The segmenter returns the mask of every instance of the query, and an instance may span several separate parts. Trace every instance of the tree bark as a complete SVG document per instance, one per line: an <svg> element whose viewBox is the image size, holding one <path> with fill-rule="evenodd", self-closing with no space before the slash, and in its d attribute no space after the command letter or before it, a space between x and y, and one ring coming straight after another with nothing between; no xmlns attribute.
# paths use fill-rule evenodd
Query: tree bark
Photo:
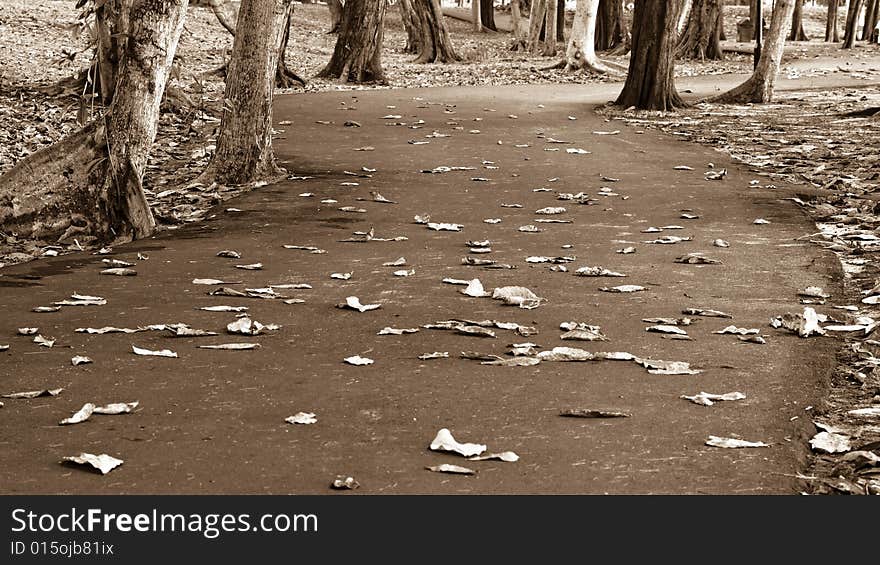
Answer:
<svg viewBox="0 0 880 565"><path fill-rule="evenodd" d="M479 0L480 6L480 17L483 28L493 31L498 31L495 21L494 4L494 0Z"/></svg>
<svg viewBox="0 0 880 565"><path fill-rule="evenodd" d="M777 0L772 16L769 32L757 66L751 77L739 86L729 91L709 100L710 102L725 103L766 103L772 100L776 77L781 63L786 36L785 30L790 26L796 0Z"/></svg>
<svg viewBox="0 0 880 565"><path fill-rule="evenodd" d="M635 107L640 109L669 111L685 105L675 88L673 75L677 20L679 15L680 3L676 1L656 0L639 0L635 5L632 34L632 49L626 83L614 104L625 107Z"/></svg>
<svg viewBox="0 0 880 565"><path fill-rule="evenodd" d="M565 20L565 0L557 0L556 15L556 40L559 42L564 42L565 40L564 34Z"/></svg>
<svg viewBox="0 0 880 565"><path fill-rule="evenodd" d="M446 27L439 0L411 0L419 22L418 53L415 63L448 63L461 60L454 49Z"/></svg>
<svg viewBox="0 0 880 565"><path fill-rule="evenodd" d="M724 60L723 52L720 41L719 28L721 16L721 0L694 0L686 26L678 41L676 53L679 57L700 60Z"/></svg>
<svg viewBox="0 0 880 565"><path fill-rule="evenodd" d="M205 183L214 182L226 185L243 184L277 176L282 171L276 166L272 143L272 100L280 50L285 35L292 8L291 0L242 0L239 12L237 29L226 84L223 115L215 153L200 179Z"/></svg>
<svg viewBox="0 0 880 565"><path fill-rule="evenodd" d="M109 0L95 10L97 43L96 52L96 70L102 103L109 104L112 100L117 82L117 75L125 47L125 31L128 27L128 11L131 6L131 0Z"/></svg>
<svg viewBox="0 0 880 565"><path fill-rule="evenodd" d="M840 42L838 24L839 0L828 0L828 10L826 22L825 42Z"/></svg>
<svg viewBox="0 0 880 565"><path fill-rule="evenodd" d="M809 37L805 34L803 23L803 0L796 0L792 19L791 30L788 39L790 41L809 41Z"/></svg>
<svg viewBox="0 0 880 565"><path fill-rule="evenodd" d="M288 46L290 35L290 28L292 24L293 6L291 1L283 27L283 33L278 52L275 82L277 87L284 88L291 88L297 86L305 87L306 81L289 68L286 62L286 51Z"/></svg>
<svg viewBox="0 0 880 565"><path fill-rule="evenodd" d="M482 9L481 4L481 0L471 0L473 28L475 32L483 32L482 17L481 13Z"/></svg>
<svg viewBox="0 0 880 565"><path fill-rule="evenodd" d="M601 51L609 50L622 43L624 35L622 13L622 2L618 0L600 0L597 17L596 30L596 40L595 49Z"/></svg>
<svg viewBox="0 0 880 565"><path fill-rule="evenodd" d="M520 0L511 0L511 10L512 28L514 39L510 49L514 51L523 50L526 48L526 36L521 27L521 19Z"/></svg>
<svg viewBox="0 0 880 565"><path fill-rule="evenodd" d="M847 16L845 31L842 48L847 49L851 49L855 43L857 33L859 17L862 5L862 0L850 0L849 8Z"/></svg>
<svg viewBox="0 0 880 565"><path fill-rule="evenodd" d="M867 0L866 11L861 39L864 41L871 41L873 33L877 25L880 8L880 0Z"/></svg>
<svg viewBox="0 0 880 565"><path fill-rule="evenodd" d="M753 27L753 34L751 38L753 41L756 37L757 31L757 25L756 27L757 19L759 2L762 2L762 0L749 0L749 21Z"/></svg>
<svg viewBox="0 0 880 565"><path fill-rule="evenodd" d="M235 13L231 9L227 10L230 5L219 0L207 0L207 1L219 23L231 34L235 35L235 21L234 23Z"/></svg>
<svg viewBox="0 0 880 565"><path fill-rule="evenodd" d="M567 47L565 59L565 71L576 71L584 69L594 72L603 74L607 73L622 74L623 69L614 69L598 60L595 51L595 31L600 0L577 0L570 38Z"/></svg>
<svg viewBox="0 0 880 565"><path fill-rule="evenodd" d="M327 78L338 79L343 82L351 82L362 83L366 82L387 83L381 63L381 49L383 38L383 23L386 7L386 0L348 0L345 4L342 24L331 60L317 76Z"/></svg>
<svg viewBox="0 0 880 565"><path fill-rule="evenodd" d="M343 5L341 0L327 0L327 3L330 15L330 26L327 32L329 34L333 34L338 33L341 24L343 13Z"/></svg>
<svg viewBox="0 0 880 565"><path fill-rule="evenodd" d="M143 192L142 181L150 150L156 135L160 105L183 26L188 0L133 0L130 4L128 29L125 38L124 54L112 103L105 115L69 137L24 159L0 178L0 226L23 237L64 237L73 234L87 234L103 241L121 241L148 236L155 230L155 222Z"/></svg>
<svg viewBox="0 0 880 565"><path fill-rule="evenodd" d="M556 52L557 0L533 0L530 12L528 47L531 52L553 57Z"/></svg>
<svg viewBox="0 0 880 565"><path fill-rule="evenodd" d="M399 0L397 3L399 12L407 37L404 49L404 53L419 54L420 39L421 35L420 22L413 4L415 0Z"/></svg>

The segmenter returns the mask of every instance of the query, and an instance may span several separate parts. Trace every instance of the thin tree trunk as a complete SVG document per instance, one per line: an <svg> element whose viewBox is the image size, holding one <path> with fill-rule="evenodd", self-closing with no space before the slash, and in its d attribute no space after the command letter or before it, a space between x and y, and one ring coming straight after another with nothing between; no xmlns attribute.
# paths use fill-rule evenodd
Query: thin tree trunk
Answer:
<svg viewBox="0 0 880 565"><path fill-rule="evenodd" d="M474 32L482 32L483 30L481 10L481 0L471 0L473 28Z"/></svg>
<svg viewBox="0 0 880 565"><path fill-rule="evenodd" d="M404 49L404 53L418 54L421 34L420 23L413 4L415 0L399 0L397 3L399 12L407 37Z"/></svg>
<svg viewBox="0 0 880 565"><path fill-rule="evenodd" d="M557 10L558 4L556 0L546 0L546 15L544 23L545 29L543 44L541 52L544 56L553 56L556 54L557 32Z"/></svg>
<svg viewBox="0 0 880 565"><path fill-rule="evenodd" d="M796 0L792 21L791 30L789 36L789 41L809 41L809 37L805 34L803 23L803 0Z"/></svg>
<svg viewBox="0 0 880 565"><path fill-rule="evenodd" d="M293 8L293 4L291 1L285 22L283 24L283 33L281 42L278 48L277 65L275 81L276 85L281 88L291 88L295 86L306 87L306 81L289 68L286 62L286 51L288 46L290 35L290 28L292 24Z"/></svg>
<svg viewBox="0 0 880 565"><path fill-rule="evenodd" d="M565 20L565 0L557 0L556 17L556 40L559 42L564 42L565 40L564 34Z"/></svg>
<svg viewBox="0 0 880 565"><path fill-rule="evenodd" d="M207 1L219 23L231 34L234 35L235 31L234 14L229 14L225 8L229 5L224 3L219 0L207 0Z"/></svg>
<svg viewBox="0 0 880 565"><path fill-rule="evenodd" d="M719 22L721 18L721 0L694 0L693 5L684 30L680 36L676 51L677 56L684 58L701 60L720 60L724 58L719 35Z"/></svg>
<svg viewBox="0 0 880 565"><path fill-rule="evenodd" d="M528 47L529 51L534 52L538 51L539 47L540 39L543 28L547 10L547 5L551 0L532 0L530 9Z"/></svg>
<svg viewBox="0 0 880 565"><path fill-rule="evenodd" d="M345 82L354 82L358 83L371 82L385 84L386 80L381 62L381 48L383 40L383 24L386 7L386 0L347 0L344 7L343 21L331 60L317 76L335 79Z"/></svg>
<svg viewBox="0 0 880 565"><path fill-rule="evenodd" d="M418 55L414 62L419 63L448 63L461 60L454 49L446 27L439 0L412 0L416 16L419 22L419 39Z"/></svg>
<svg viewBox="0 0 880 565"><path fill-rule="evenodd" d="M674 57L676 37L676 27L680 6L680 2L661 0L640 0L635 4L632 33L632 50L626 82L614 104L621 106L642 109L666 111L685 106L674 86Z"/></svg>
<svg viewBox="0 0 880 565"><path fill-rule="evenodd" d="M776 0L769 31L766 41L756 68L751 77L739 86L729 91L709 100L710 102L725 103L766 103L772 101L776 77L781 63L786 37L786 31L790 25L794 9L795 0Z"/></svg>
<svg viewBox="0 0 880 565"><path fill-rule="evenodd" d="M329 34L333 34L338 33L341 24L343 13L343 6L341 0L327 0L327 3L330 15L330 26L327 32Z"/></svg>
<svg viewBox="0 0 880 565"><path fill-rule="evenodd" d="M850 0L849 8L847 16L845 31L842 48L847 49L851 49L855 43L857 33L859 17L862 5L862 0Z"/></svg>
<svg viewBox="0 0 880 565"><path fill-rule="evenodd" d="M622 43L624 34L622 15L622 2L619 0L600 0L597 17L596 30L596 42L595 49L599 51L605 51L613 48Z"/></svg>
<svg viewBox="0 0 880 565"><path fill-rule="evenodd" d="M143 192L142 181L151 147L155 139L161 102L183 26L188 0L124 0L122 6L129 14L129 26L125 35L124 54L112 103L105 115L64 140L27 157L0 178L0 226L24 237L64 237L73 234L88 234L102 241L121 241L148 236L155 230L155 222Z"/></svg>
<svg viewBox="0 0 880 565"><path fill-rule="evenodd" d="M719 9L718 28L717 33L720 41L726 41L727 38L724 26L724 8L725 4L724 0L721 0L719 4Z"/></svg>
<svg viewBox="0 0 880 565"><path fill-rule="evenodd" d="M479 0L480 6L480 18L483 28L493 31L498 31L495 21L494 4L494 0Z"/></svg>
<svg viewBox="0 0 880 565"><path fill-rule="evenodd" d="M867 0L866 11L861 39L864 41L871 41L873 33L877 25L878 19L878 11L880 11L880 0Z"/></svg>
<svg viewBox="0 0 880 565"><path fill-rule="evenodd" d="M828 0L828 10L826 23L825 42L840 42L838 24L839 0Z"/></svg>
<svg viewBox="0 0 880 565"><path fill-rule="evenodd" d="M565 71L575 71L583 69L598 73L617 73L624 69L613 69L599 60L595 52L595 33L599 4L600 0L577 0L575 13L565 58Z"/></svg>
<svg viewBox="0 0 880 565"><path fill-rule="evenodd" d="M511 16L514 39L510 49L514 51L521 50L526 48L526 35L523 31L521 25L522 15L521 17L520 0L511 0Z"/></svg>
<svg viewBox="0 0 880 565"><path fill-rule="evenodd" d="M205 181L213 181L223 185L242 184L276 176L282 171L277 167L272 146L272 100L280 50L292 8L291 0L242 0L239 11L238 24L226 84L224 108L216 152L201 178Z"/></svg>

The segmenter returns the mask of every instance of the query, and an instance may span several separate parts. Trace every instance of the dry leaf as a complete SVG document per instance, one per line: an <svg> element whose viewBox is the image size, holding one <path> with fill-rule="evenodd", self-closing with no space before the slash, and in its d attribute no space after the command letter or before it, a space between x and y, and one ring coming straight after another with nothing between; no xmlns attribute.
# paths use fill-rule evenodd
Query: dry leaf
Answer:
<svg viewBox="0 0 880 565"><path fill-rule="evenodd" d="M216 306L199 307L195 309L213 312L244 312L248 310L248 307L242 306L232 306L220 305Z"/></svg>
<svg viewBox="0 0 880 565"><path fill-rule="evenodd" d="M595 359L594 354L582 349L566 347L554 347L552 350L539 352L536 357L542 361L559 362L569 362L590 361Z"/></svg>
<svg viewBox="0 0 880 565"><path fill-rule="evenodd" d="M739 448L762 447L770 447L769 444L762 442L753 442L732 438L728 438L713 436L710 435L705 445L707 445L724 448Z"/></svg>
<svg viewBox="0 0 880 565"><path fill-rule="evenodd" d="M331 488L339 490L350 490L358 488L360 485L353 477L349 476L337 476L331 484Z"/></svg>
<svg viewBox="0 0 880 565"><path fill-rule="evenodd" d="M45 306L39 306L32 309L31 311L37 313L51 313L60 311L60 306L53 306L49 307Z"/></svg>
<svg viewBox="0 0 880 565"><path fill-rule="evenodd" d="M428 353L420 355L417 359L423 360L427 360L445 358L449 358L449 352L431 352L433 353Z"/></svg>
<svg viewBox="0 0 880 565"><path fill-rule="evenodd" d="M629 417L632 415L626 412L591 409L585 409L579 408L577 409L569 409L563 410L559 415L565 417L588 418L618 418Z"/></svg>
<svg viewBox="0 0 880 565"><path fill-rule="evenodd" d="M509 286L503 287L495 288L492 294L492 299L500 300L509 305L515 305L525 309L533 309L538 307L545 300L536 295L527 288L519 286Z"/></svg>
<svg viewBox="0 0 880 565"><path fill-rule="evenodd" d="M381 307L381 304L367 304L365 305L361 303L358 297L354 296L350 296L346 298L346 302L336 305L339 308L356 310L363 313L368 311L375 310Z"/></svg>
<svg viewBox="0 0 880 565"><path fill-rule="evenodd" d="M3 398L14 399L31 399L41 397L53 397L58 395L65 389L61 388L55 389L47 389L23 392L11 393L2 395Z"/></svg>
<svg viewBox="0 0 880 565"><path fill-rule="evenodd" d="M701 370L690 369L690 366L688 362L655 360L649 359L637 358L633 360L647 369L650 374L663 375L693 375L701 373Z"/></svg>
<svg viewBox="0 0 880 565"><path fill-rule="evenodd" d="M469 460L474 461L497 460L505 462L515 462L519 460L519 456L513 451L504 451L506 452L494 453L470 457Z"/></svg>
<svg viewBox="0 0 880 565"><path fill-rule="evenodd" d="M672 325L655 325L644 328L648 332L652 332L668 334L687 335L687 332L676 326Z"/></svg>
<svg viewBox="0 0 880 565"><path fill-rule="evenodd" d="M333 273L329 276L334 279L344 280L348 280L352 277L353 273L352 272L348 272L346 273Z"/></svg>
<svg viewBox="0 0 880 565"><path fill-rule="evenodd" d="M609 270L600 266L586 266L577 269L574 274L578 276L591 277L626 277L625 274Z"/></svg>
<svg viewBox="0 0 880 565"><path fill-rule="evenodd" d="M844 453L851 450L850 437L847 435L822 431L813 436L809 442L813 450L829 454L838 453Z"/></svg>
<svg viewBox="0 0 880 565"><path fill-rule="evenodd" d="M538 365L542 360L532 357L524 357L520 356L509 359L494 359L490 361L481 361L482 365L500 366L509 367L524 367Z"/></svg>
<svg viewBox="0 0 880 565"><path fill-rule="evenodd" d="M90 465L101 472L101 474L105 475L123 463L123 460L105 454L95 455L88 453L82 453L76 456L63 457L62 461L81 465Z"/></svg>
<svg viewBox="0 0 880 565"><path fill-rule="evenodd" d="M95 407L92 414L109 415L117 415L131 413L139 404L138 400L133 402L123 403L112 403L102 406Z"/></svg>
<svg viewBox="0 0 880 565"><path fill-rule="evenodd" d="M102 275L131 276L135 276L138 274L135 270L128 268L111 268L109 269L105 269L99 272Z"/></svg>
<svg viewBox="0 0 880 565"><path fill-rule="evenodd" d="M474 279L469 282L467 288L461 291L461 293L467 296L479 298L486 297L490 296L490 293L486 292L483 287L479 279Z"/></svg>
<svg viewBox="0 0 880 565"><path fill-rule="evenodd" d="M721 311L708 309L688 308L681 311L686 315L696 316L711 317L728 318L732 318L731 315Z"/></svg>
<svg viewBox="0 0 880 565"><path fill-rule="evenodd" d="M264 269L262 263L252 263L254 264L235 265L234 267L238 269L247 270L260 270Z"/></svg>
<svg viewBox="0 0 880 565"><path fill-rule="evenodd" d="M750 335L756 335L761 332L757 329L740 328L734 325L730 325L720 330L711 333L718 334L734 334L743 336Z"/></svg>
<svg viewBox="0 0 880 565"><path fill-rule="evenodd" d="M239 252L232 250L222 250L217 253L217 257L223 257L237 259L242 258Z"/></svg>
<svg viewBox="0 0 880 565"><path fill-rule="evenodd" d="M402 266L406 265L406 260L404 257L400 257L394 261L383 263L383 266L389 267L393 267Z"/></svg>
<svg viewBox="0 0 880 565"><path fill-rule="evenodd" d="M110 326L106 326L101 328L76 328L74 332L81 333L94 334L101 335L109 333L136 333L143 330L138 329L120 328Z"/></svg>
<svg viewBox="0 0 880 565"><path fill-rule="evenodd" d="M473 475L477 472L471 469L456 465L448 464L442 464L437 466L426 466L426 469L435 472L455 474Z"/></svg>
<svg viewBox="0 0 880 565"><path fill-rule="evenodd" d="M17 330L17 334L26 336L35 335L38 333L38 328L18 328Z"/></svg>
<svg viewBox="0 0 880 565"><path fill-rule="evenodd" d="M292 424L300 424L304 425L313 424L317 422L316 415L313 413L299 412L298 413L285 419L285 422Z"/></svg>
<svg viewBox="0 0 880 565"><path fill-rule="evenodd" d="M91 403L86 403L75 413L70 417L59 422L59 425L69 425L81 423L89 419L94 411L95 405Z"/></svg>
<svg viewBox="0 0 880 565"><path fill-rule="evenodd" d="M465 457L470 457L482 454L487 449L486 445L470 443L460 443L455 440L450 431L446 428L441 428L428 448L434 451L445 451L457 453Z"/></svg>
<svg viewBox="0 0 880 565"><path fill-rule="evenodd" d="M691 396L683 395L679 398L685 399L697 404L705 406L712 406L717 401L733 401L745 399L746 395L740 392L733 392L722 394L717 394L701 392L699 394Z"/></svg>
<svg viewBox="0 0 880 565"><path fill-rule="evenodd" d="M346 363L357 366L361 366L370 365L374 363L372 359L355 355L356 356L351 356L344 359Z"/></svg>
<svg viewBox="0 0 880 565"><path fill-rule="evenodd" d="M390 327L386 327L379 331L377 335L397 335L412 334L417 332L420 330L417 328L407 328L399 329Z"/></svg>
<svg viewBox="0 0 880 565"><path fill-rule="evenodd" d="M690 264L701 264L718 265L723 264L721 261L709 258L697 253L691 253L677 257L674 261L675 263Z"/></svg>
<svg viewBox="0 0 880 565"><path fill-rule="evenodd" d="M251 336L261 334L265 330L272 330L280 328L276 325L264 325L257 321L253 320L246 316L227 324L227 332L232 334L251 335Z"/></svg>
<svg viewBox="0 0 880 565"><path fill-rule="evenodd" d="M167 357L176 358L178 357L177 353L167 349L160 350L156 351L142 348L132 345L132 349L135 354L145 356L152 356Z"/></svg>
<svg viewBox="0 0 880 565"><path fill-rule="evenodd" d="M616 293L630 293L647 290L646 288L638 285L621 285L614 287L603 287L599 289L600 291Z"/></svg>
<svg viewBox="0 0 880 565"><path fill-rule="evenodd" d="M203 349L224 350L252 350L260 348L260 344L254 343L223 343L225 344L204 345L200 345L197 347Z"/></svg>
<svg viewBox="0 0 880 565"><path fill-rule="evenodd" d="M75 356L71 358L71 362L73 366L92 363L93 361L92 359L86 356Z"/></svg>
<svg viewBox="0 0 880 565"><path fill-rule="evenodd" d="M460 224L448 223L438 223L428 222L427 227L432 230L439 231L460 231L464 226Z"/></svg>

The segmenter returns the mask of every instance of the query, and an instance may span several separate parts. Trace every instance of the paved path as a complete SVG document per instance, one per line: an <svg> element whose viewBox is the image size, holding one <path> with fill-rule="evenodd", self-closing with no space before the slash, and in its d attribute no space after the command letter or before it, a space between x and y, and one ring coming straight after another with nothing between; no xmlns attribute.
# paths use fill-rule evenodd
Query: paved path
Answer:
<svg viewBox="0 0 880 565"><path fill-rule="evenodd" d="M325 493L335 475L353 475L367 493L792 493L811 429L808 407L819 402L836 343L829 339L801 339L768 327L770 317L798 309L796 291L813 284L837 293L841 278L834 257L796 240L814 229L784 192L749 187L752 176L715 151L601 119L590 111L620 87L529 87L346 92L278 97L275 106L279 133L275 151L295 175L314 177L272 185L220 205L205 223L114 249L112 256L77 254L13 266L0 270L0 344L11 344L0 365L0 393L64 387L59 397L9 400L0 409L1 493ZM690 362L700 375L653 375L631 361L543 362L533 367L496 367L457 357L464 350L506 357L507 345L530 340L540 345L629 352L644 358ZM498 328L495 340L424 328L412 335L378 336L382 327L412 328L451 318L500 320L538 328L529 338ZM440 283L444 277L481 280L486 289L522 284L546 300L538 309L526 310L460 294L463 287ZM519 462L473 461L427 449L439 429L448 428L459 441L487 444L489 451L516 451ZM645 330L645 317L680 317L689 306L727 311L734 319L698 318L687 330L693 341L671 340ZM311 290L277 290L304 303L207 295L214 287L191 284L194 278L225 279L236 289L308 282ZM178 323L222 333L219 337L171 338L160 332L94 335L73 332L77 328ZM212 305L246 305L253 320L283 327L254 338L223 335L234 314L195 310ZM60 465L61 457L82 452L113 454L126 462L106 476ZM134 415L96 415L83 424L58 426L83 403L140 402ZM601 326L608 342L561 341L559 324L570 320ZM67 306L52 314L30 311L76 292L105 297L105 306ZM702 407L679 398L701 392L745 392L747 399ZM710 434L767 442L772 447L732 450L704 445ZM761 330L768 343L758 345L711 333L729 324ZM566 408L618 410L633 414L620 420L560 418ZM100 276L108 257L136 262L137 277ZM577 256L565 273L525 261L526 256ZM571 271L590 264L626 273L624 279L576 277ZM35 327L58 342L50 350L14 334L19 327ZM462 464L478 471L476 477L430 473L425 465ZM349 295L383 307L363 314L334 307ZM196 346L233 341L258 342L256 351L215 351ZM412 220L429 213L432 221L464 224L461 232L432 231ZM723 265L685 265L672 260L689 252L703 252ZM461 264L467 256L513 264L516 269L496 270ZM317 413L316 425L288 425L284 419L300 411ZM178 358L141 357L130 346L177 351ZM623 284L643 285L647 291L616 295L598 289ZM643 242L665 235L692 236L693 240L667 246ZM588 193L592 206L555 199L559 192ZM492 254L469 255L468 241L491 240ZM729 174L721 181L704 180L710 162ZM688 84L697 96L715 87L707 79ZM376 360L360 368L342 361L355 354ZM536 215L536 209L564 205L562 216ZM375 239L366 243L342 242L369 229ZM474 167L440 174L420 172L440 166ZM420 353L447 351L451 358L423 361ZM642 234L646 227L676 225L685 229ZM240 261L215 256L224 248L240 251ZM89 355L95 363L73 367L72 355ZM287 249L283 245L316 246L327 253ZM257 262L265 269L251 272L233 266ZM398 204L373 203L372 190ZM392 276L396 269L415 269L410 277ZM730 248L712 247L715 238L728 239ZM346 175L376 168L368 179ZM407 267L382 266L404 256ZM536 225L541 233L518 232L523 225ZM365 213L339 211L344 206L366 209ZM538 223L560 217L573 223ZM349 281L330 276L352 271ZM631 245L634 255L615 252Z"/></svg>

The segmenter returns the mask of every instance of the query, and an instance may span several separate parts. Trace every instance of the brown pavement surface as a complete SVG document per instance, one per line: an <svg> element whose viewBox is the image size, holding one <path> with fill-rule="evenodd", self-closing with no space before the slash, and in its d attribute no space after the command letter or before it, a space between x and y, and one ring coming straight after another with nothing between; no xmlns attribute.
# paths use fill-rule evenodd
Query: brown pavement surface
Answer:
<svg viewBox="0 0 880 565"><path fill-rule="evenodd" d="M277 125L276 153L294 175L314 177L271 185L220 205L207 222L113 249L112 255L77 254L0 269L0 343L12 345L0 358L0 393L65 387L57 398L7 399L0 413L1 493L327 493L335 475L352 475L362 484L357 493L795 493L811 427L809 407L820 403L837 342L827 338L802 339L767 326L770 317L801 309L795 293L812 284L837 292L841 276L834 256L796 240L814 229L784 191L749 187L752 176L718 152L598 118L591 110L617 93L611 87L528 87L345 92L278 97ZM493 367L457 357L463 350L506 356L507 344L526 341L598 351L628 351L640 357L690 362L698 375L655 376L630 361L544 362L534 367ZM527 338L499 328L495 340L427 329L405 336L377 336L382 327L412 328L452 318L514 322L540 330ZM440 283L444 277L481 280L486 289L521 284L547 300L538 309L526 310L460 294L463 287ZM675 341L645 331L644 317L677 316L690 306L730 312L734 319L699 318L687 329L694 341ZM488 444L488 452L515 450L519 462L473 461L427 449L440 428L449 428L458 441ZM193 278L218 278L237 289L309 282L311 290L278 290L306 302L208 296L211 287L191 284ZM160 332L90 335L73 332L76 327L129 326L180 322L222 334L216 337L170 338ZM220 304L248 306L252 319L283 327L254 338L223 335L234 314L194 310ZM57 425L86 402L102 403L140 401L135 414L94 417L79 425ZM106 476L58 464L63 455L106 452L126 462ZM503 271L463 265L468 240L491 240L491 259L518 267ZM561 342L559 324L567 320L600 325L609 342ZM76 292L105 297L106 306L64 307L54 314L30 311ZM704 408L679 398L701 392L745 392L747 399ZM571 419L557 415L565 408L598 408L632 413L625 419ZM768 448L724 449L704 445L710 434L771 443ZM729 324L762 330L766 346L711 333ZM100 276L105 257L136 261L135 277ZM524 260L534 255L577 256L564 273ZM627 278L578 278L571 271L590 264L625 272ZM461 232L433 231L412 221L417 213L464 226ZM18 327L35 327L58 342L48 350L15 333ZM259 342L256 351L212 351L196 345L234 341ZM478 471L474 477L430 473L425 465L460 464ZM335 308L349 295L383 307L363 313ZM672 260L689 252L704 252L722 265L684 265ZM178 359L132 355L131 346L176 350ZM584 191L596 200L592 206L558 200L555 193ZM300 411L317 413L316 425L290 425L283 420ZM645 292L612 295L598 289L621 284L643 285ZM666 246L643 243L663 235L693 236L694 240ZM376 238L406 237L400 241L341 242L371 228ZM704 180L710 162L729 174L721 181ZM361 368L342 363L356 353L376 361ZM696 95L713 91L712 79L689 83ZM451 358L421 361L419 354L447 350ZM565 206L563 216L535 215L546 206ZM675 224L685 228L651 235L640 230ZM476 167L439 174L420 172L440 166ZM284 244L317 246L325 254L283 248ZM69 358L80 353L95 363L73 367ZM222 249L238 250L240 261L215 256ZM244 271L233 265L263 262L264 270ZM535 223L540 218L570 218L571 224ZM398 204L371 202L373 190ZM528 223L541 227L540 234L517 231ZM416 271L409 278L391 275L400 267ZM369 179L344 174L376 168ZM381 266L403 255L407 267ZM631 244L638 252L626 256L615 251ZM712 247L715 238L728 239L730 248ZM339 211L343 205L364 208L365 213ZM583 148L590 154L568 154L566 148ZM352 271L347 282L329 275ZM701 218L681 219L683 209Z"/></svg>

